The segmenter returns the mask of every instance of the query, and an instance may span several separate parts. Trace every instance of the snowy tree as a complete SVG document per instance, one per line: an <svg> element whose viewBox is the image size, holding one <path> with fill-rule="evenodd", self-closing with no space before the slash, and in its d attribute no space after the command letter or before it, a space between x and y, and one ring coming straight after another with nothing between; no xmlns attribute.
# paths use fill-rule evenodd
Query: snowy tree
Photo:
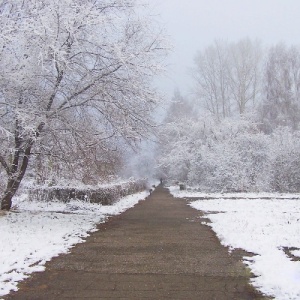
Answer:
<svg viewBox="0 0 300 300"><path fill-rule="evenodd" d="M171 100L169 107L167 109L166 115L164 119L164 123L175 122L176 122L183 118L196 118L197 116L196 112L194 110L193 102L182 95L179 89L175 89L173 97Z"/></svg>
<svg viewBox="0 0 300 300"><path fill-rule="evenodd" d="M122 138L133 144L148 133L153 123L151 113L159 102L159 98L152 89L151 80L154 75L161 70L161 58L166 53L164 39L149 20L138 16L138 5L132 0L73 0L61 1L31 0L25 1L18 0L10 2L1 2L0 9L1 20L0 49L0 137L1 141L0 163L6 173L7 183L2 200L2 209L10 209L12 200L26 172L30 157L35 154L35 147L41 145L39 149L47 148L51 151L51 144L60 143L66 135L71 142L84 150L111 138ZM59 147L63 153L65 147Z"/></svg>
<svg viewBox="0 0 300 300"><path fill-rule="evenodd" d="M178 122L167 123L161 130L159 142L159 156L158 167L161 173L167 174L169 179L179 180L183 182L187 181L187 177L189 169L190 161L189 153L190 153L189 133L191 129L192 121L186 119L182 120Z"/></svg>
<svg viewBox="0 0 300 300"><path fill-rule="evenodd" d="M197 117L197 113L194 108L194 105L188 97L182 95L179 89L175 89L174 94L167 109L166 114L161 126L159 127L157 139L156 156L158 157L157 168L157 177L164 178L169 174L174 180L186 181L189 167L189 154L191 145L189 140L190 132L194 133L193 126Z"/></svg>

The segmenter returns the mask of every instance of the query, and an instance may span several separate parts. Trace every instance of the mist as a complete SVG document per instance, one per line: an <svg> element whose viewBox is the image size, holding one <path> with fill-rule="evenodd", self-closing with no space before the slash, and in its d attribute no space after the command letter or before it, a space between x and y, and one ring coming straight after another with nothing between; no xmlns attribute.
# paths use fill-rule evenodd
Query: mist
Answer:
<svg viewBox="0 0 300 300"><path fill-rule="evenodd" d="M300 2L296 0L289 0L285 1L277 0L245 0L241 1L237 0L214 0L210 1L200 0L191 0L186 3L178 0L155 0L151 2L151 7L154 15L158 15L158 19L168 35L173 46L173 50L167 62L167 72L166 77L159 80L159 88L168 96L172 95L175 87L179 88L184 93L189 93L192 85L190 78L190 71L196 53L209 45L215 40L225 40L229 42L234 42L243 38L257 39L261 40L264 45L271 46L279 42L290 44L300 44L300 33L299 35L300 21L299 15L300 9Z"/></svg>

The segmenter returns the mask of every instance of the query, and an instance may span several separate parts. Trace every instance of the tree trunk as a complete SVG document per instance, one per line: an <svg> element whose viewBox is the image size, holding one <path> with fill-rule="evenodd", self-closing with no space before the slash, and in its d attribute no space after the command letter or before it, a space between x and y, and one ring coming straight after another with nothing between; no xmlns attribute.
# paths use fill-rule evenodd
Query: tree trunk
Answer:
<svg viewBox="0 0 300 300"><path fill-rule="evenodd" d="M12 205L12 199L13 197L16 193L24 176L27 169L28 164L30 155L31 155L31 145L26 148L20 169L18 173L14 173L9 177L6 189L3 197L1 200L1 210L10 210ZM19 160L19 155L18 158Z"/></svg>
<svg viewBox="0 0 300 300"><path fill-rule="evenodd" d="M12 199L19 187L21 181L19 181L16 179L9 179L4 195L1 201L1 210L10 210L12 205Z"/></svg>
<svg viewBox="0 0 300 300"><path fill-rule="evenodd" d="M7 211L11 209L12 203L12 197L13 197L12 193L10 193L6 191L3 198L2 197L1 204L1 210L7 210Z"/></svg>

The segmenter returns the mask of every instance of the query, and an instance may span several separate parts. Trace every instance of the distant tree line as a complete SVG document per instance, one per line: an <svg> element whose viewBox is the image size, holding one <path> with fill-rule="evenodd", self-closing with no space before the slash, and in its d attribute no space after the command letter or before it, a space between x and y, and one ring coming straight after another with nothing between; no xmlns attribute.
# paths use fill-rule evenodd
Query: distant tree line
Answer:
<svg viewBox="0 0 300 300"><path fill-rule="evenodd" d="M300 192L300 132L299 128L300 116L300 48L295 46L288 47L282 43L265 50L260 42L244 39L234 43L218 41L197 54L193 74L195 85L193 98L187 99L176 91L166 117L166 124L161 128L158 161L158 169L170 179L182 181L200 188L205 191L244 192L270 191L287 192Z"/></svg>
<svg viewBox="0 0 300 300"><path fill-rule="evenodd" d="M212 115L219 120L226 118L253 112L257 114L265 132L271 132L278 126L288 126L294 129L298 129L300 120L300 99L299 95L300 89L300 48L295 46L288 47L281 43L268 49L263 49L259 41L253 41L249 39L244 39L234 43L230 43L218 41L197 54L195 60L195 66L193 71L193 75L195 82L195 93L200 105Z"/></svg>

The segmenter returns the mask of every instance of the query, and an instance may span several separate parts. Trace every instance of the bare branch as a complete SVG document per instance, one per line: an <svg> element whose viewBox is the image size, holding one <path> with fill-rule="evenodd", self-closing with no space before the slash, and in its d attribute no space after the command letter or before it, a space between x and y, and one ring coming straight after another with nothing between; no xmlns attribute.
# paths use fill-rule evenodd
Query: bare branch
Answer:
<svg viewBox="0 0 300 300"><path fill-rule="evenodd" d="M4 168L8 176L9 174L10 176L11 171L10 173L10 169L3 156L0 155L0 162L1 164Z"/></svg>

